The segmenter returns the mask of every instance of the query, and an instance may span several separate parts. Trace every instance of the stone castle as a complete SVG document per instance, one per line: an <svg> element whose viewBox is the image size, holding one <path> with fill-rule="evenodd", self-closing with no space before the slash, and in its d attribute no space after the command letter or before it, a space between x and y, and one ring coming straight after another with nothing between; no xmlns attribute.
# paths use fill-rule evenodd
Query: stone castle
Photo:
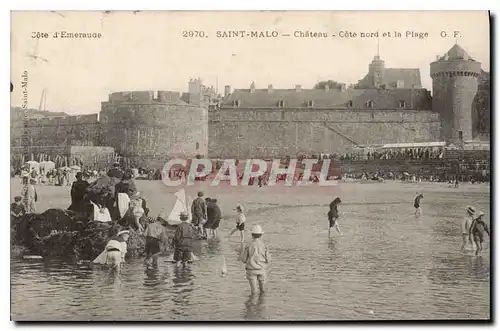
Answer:
<svg viewBox="0 0 500 331"><path fill-rule="evenodd" d="M298 85L291 89L276 89L271 85L264 89L257 89L254 83L247 89L231 90L230 86L225 87L224 96L218 96L213 88L204 87L200 79L190 80L188 93L164 91L140 91L111 93L108 101L102 102L100 115L33 120L29 125L31 143L36 146L71 145L89 145L112 146L120 155L133 159L135 163L149 164L176 156L245 157L272 157L289 155L346 152L357 146L393 143L444 141L455 144L465 144L479 134L473 130L473 122L485 116L478 108L489 108L489 100L477 100L480 76L484 74L480 63L474 60L458 45L454 45L446 54L430 64L434 95L421 86L420 69L387 68L378 54L369 65L368 74L350 88L342 84L331 88L327 83L323 88L305 89ZM20 147L22 134L21 128L13 124L11 145ZM482 90L489 90L489 84L483 84Z"/></svg>

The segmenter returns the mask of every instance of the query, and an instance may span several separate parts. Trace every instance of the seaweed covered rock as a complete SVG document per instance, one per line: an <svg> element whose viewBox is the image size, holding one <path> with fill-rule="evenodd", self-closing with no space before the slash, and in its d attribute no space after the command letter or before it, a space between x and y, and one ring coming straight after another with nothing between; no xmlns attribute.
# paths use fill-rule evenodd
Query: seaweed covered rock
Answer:
<svg viewBox="0 0 500 331"><path fill-rule="evenodd" d="M50 209L41 214L27 214L16 222L13 226L13 247L23 247L32 254L55 257L75 257L79 259L91 260L100 254L105 247L110 237L115 235L125 228L114 222L107 223L93 222L89 222L81 214L70 211L59 209ZM131 234L128 244L128 256L139 256L144 252L145 238L134 230L130 230Z"/></svg>

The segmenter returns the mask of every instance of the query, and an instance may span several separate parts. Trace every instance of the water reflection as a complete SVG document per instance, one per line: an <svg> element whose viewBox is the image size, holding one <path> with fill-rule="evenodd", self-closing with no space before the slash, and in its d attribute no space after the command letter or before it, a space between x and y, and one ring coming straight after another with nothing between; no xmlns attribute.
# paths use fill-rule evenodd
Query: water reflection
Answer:
<svg viewBox="0 0 500 331"><path fill-rule="evenodd" d="M266 312L266 293L262 293L258 294L254 294L249 296L245 302L244 319L247 320L257 320L268 319Z"/></svg>
<svg viewBox="0 0 500 331"><path fill-rule="evenodd" d="M143 284L148 287L153 286L159 285L161 282L161 280L159 278L159 268L151 269L146 268L145 270L145 274L146 276Z"/></svg>
<svg viewBox="0 0 500 331"><path fill-rule="evenodd" d="M173 284L172 291L173 296L172 301L174 305L172 311L175 315L179 315L187 317L189 316L186 308L190 305L191 293L193 290L195 277L192 271L191 266L174 266L174 276L172 280Z"/></svg>

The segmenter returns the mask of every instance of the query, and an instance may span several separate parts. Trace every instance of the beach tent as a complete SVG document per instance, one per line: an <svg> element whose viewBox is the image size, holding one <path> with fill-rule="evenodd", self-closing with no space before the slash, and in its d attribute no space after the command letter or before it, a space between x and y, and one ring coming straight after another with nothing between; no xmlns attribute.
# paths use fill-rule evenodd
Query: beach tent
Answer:
<svg viewBox="0 0 500 331"><path fill-rule="evenodd" d="M25 163L29 168L29 170L30 174L33 170L34 168L39 175L40 171L40 164L36 161L29 161Z"/></svg>
<svg viewBox="0 0 500 331"><path fill-rule="evenodd" d="M40 170L46 173L54 169L55 169L55 163L51 161L43 161L39 163L40 167Z"/></svg>

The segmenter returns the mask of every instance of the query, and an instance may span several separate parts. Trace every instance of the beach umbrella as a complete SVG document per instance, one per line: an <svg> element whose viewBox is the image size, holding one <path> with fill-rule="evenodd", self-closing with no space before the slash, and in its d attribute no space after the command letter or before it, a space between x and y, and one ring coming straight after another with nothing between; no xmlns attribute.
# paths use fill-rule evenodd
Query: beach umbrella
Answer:
<svg viewBox="0 0 500 331"><path fill-rule="evenodd" d="M71 167L72 170L80 171L81 169L81 167L77 165L74 165L72 166Z"/></svg>

